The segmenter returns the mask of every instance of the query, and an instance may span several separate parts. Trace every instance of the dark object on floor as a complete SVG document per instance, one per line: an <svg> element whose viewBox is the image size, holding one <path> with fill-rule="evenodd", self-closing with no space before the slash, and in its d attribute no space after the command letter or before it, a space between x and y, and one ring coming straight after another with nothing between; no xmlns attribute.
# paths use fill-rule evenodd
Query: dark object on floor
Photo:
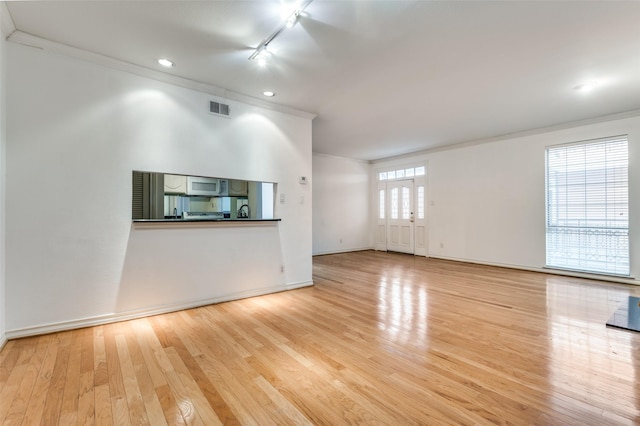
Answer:
<svg viewBox="0 0 640 426"><path fill-rule="evenodd" d="M621 328L634 331L640 331L640 297L629 296L627 301L620 306L606 324L609 326Z"/></svg>

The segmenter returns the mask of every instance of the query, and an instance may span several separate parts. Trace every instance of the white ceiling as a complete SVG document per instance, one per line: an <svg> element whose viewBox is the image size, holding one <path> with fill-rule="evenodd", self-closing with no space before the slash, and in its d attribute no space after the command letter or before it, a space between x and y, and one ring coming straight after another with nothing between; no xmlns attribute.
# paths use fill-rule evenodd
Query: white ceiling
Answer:
<svg viewBox="0 0 640 426"><path fill-rule="evenodd" d="M489 138L640 109L640 2L632 1L374 1L316 0L310 4L296 26L281 33L269 47L276 51L265 68L248 59L255 47L281 24L283 3L277 0L185 1L51 1L7 2L7 7L18 31L159 71L156 59L169 57L177 66L164 72L260 99L265 89L277 92L272 102L318 115L313 122L313 147L316 152L366 160L373 160L442 146ZM572 88L586 80L598 80L600 85L587 94Z"/></svg>

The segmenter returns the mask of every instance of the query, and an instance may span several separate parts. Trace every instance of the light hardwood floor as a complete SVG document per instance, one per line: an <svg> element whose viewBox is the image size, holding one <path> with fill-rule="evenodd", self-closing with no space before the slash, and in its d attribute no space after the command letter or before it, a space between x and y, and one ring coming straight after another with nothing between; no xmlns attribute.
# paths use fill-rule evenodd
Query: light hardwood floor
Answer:
<svg viewBox="0 0 640 426"><path fill-rule="evenodd" d="M0 424L116 424L204 424L296 424L378 424L391 425L500 424L608 425L640 423L640 334L606 327L605 323L627 295L640 293L637 287L394 254L371 251L315 257L313 287L103 326L10 341L0 353Z"/></svg>

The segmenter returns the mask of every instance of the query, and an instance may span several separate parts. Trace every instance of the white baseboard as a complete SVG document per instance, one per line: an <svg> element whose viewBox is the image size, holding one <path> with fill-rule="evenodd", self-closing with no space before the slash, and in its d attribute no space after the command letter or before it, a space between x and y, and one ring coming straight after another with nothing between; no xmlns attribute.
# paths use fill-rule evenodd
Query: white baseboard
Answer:
<svg viewBox="0 0 640 426"><path fill-rule="evenodd" d="M443 256L426 255L429 258L447 260L459 262L498 267L536 272L555 275L559 275L572 277L590 279L625 284L636 285L640 285L640 282L634 278L628 278L605 275L584 273L573 271L540 267L531 267L482 261Z"/></svg>
<svg viewBox="0 0 640 426"><path fill-rule="evenodd" d="M79 319L46 324L7 331L0 343L6 342L6 340L51 333L99 325L140 318L214 304L285 291L296 289L313 285L313 281L302 281L276 286L235 293L213 298L185 303L165 305L152 307Z"/></svg>
<svg viewBox="0 0 640 426"><path fill-rule="evenodd" d="M355 248L345 249L335 250L316 252L312 253L312 256L316 256L332 254L337 254L344 253L360 251L373 250L375 249L372 247L363 247L361 248Z"/></svg>
<svg viewBox="0 0 640 426"><path fill-rule="evenodd" d="M6 336L7 335L3 335L1 336L0 337L0 352L3 349L8 340Z"/></svg>

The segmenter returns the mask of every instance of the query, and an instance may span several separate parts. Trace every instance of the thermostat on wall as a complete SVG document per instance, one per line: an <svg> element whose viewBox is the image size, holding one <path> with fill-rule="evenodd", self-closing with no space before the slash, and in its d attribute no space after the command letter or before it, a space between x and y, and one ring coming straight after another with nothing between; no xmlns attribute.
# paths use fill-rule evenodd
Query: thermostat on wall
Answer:
<svg viewBox="0 0 640 426"><path fill-rule="evenodd" d="M302 184L307 184L307 180L306 176L301 176L299 179L299 183Z"/></svg>

